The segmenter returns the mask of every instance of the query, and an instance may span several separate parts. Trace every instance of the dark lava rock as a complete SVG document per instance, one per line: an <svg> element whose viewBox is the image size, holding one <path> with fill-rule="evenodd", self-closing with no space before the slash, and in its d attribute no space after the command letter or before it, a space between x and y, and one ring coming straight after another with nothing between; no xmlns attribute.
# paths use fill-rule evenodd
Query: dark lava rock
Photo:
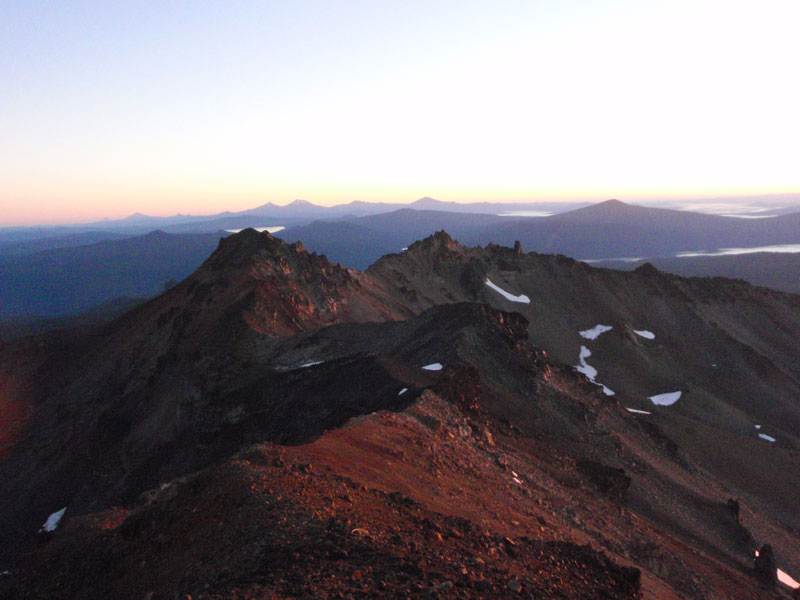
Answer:
<svg viewBox="0 0 800 600"><path fill-rule="evenodd" d="M620 502L624 501L631 483L631 478L626 475L624 469L614 468L592 460L580 460L577 465L579 470L603 493L616 501Z"/></svg>
<svg viewBox="0 0 800 600"><path fill-rule="evenodd" d="M773 585L776 583L777 567L773 550L771 544L764 544L761 548L758 555L754 561L754 568L755 576L761 581L767 584Z"/></svg>
<svg viewBox="0 0 800 600"><path fill-rule="evenodd" d="M726 507L729 509L736 519L738 523L740 519L740 505L738 500L732 499L727 499Z"/></svg>
<svg viewBox="0 0 800 600"><path fill-rule="evenodd" d="M654 275L660 273L656 267L649 262L645 262L645 263L635 269L634 272L644 275Z"/></svg>

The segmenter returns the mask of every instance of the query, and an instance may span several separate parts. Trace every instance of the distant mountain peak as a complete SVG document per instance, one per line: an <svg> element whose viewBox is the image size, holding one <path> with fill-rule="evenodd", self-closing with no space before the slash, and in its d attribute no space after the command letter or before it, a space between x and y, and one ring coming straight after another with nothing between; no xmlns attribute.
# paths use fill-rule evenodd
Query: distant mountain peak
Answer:
<svg viewBox="0 0 800 600"><path fill-rule="evenodd" d="M436 205L445 204L445 202L426 196L419 199L411 203L410 206L429 205Z"/></svg>
<svg viewBox="0 0 800 600"><path fill-rule="evenodd" d="M631 209L635 206L616 199L609 199L578 210L607 211L615 211Z"/></svg>
<svg viewBox="0 0 800 600"><path fill-rule="evenodd" d="M316 205L306 200L300 199L296 199L287 205L287 206L292 207L309 207L316 206Z"/></svg>
<svg viewBox="0 0 800 600"><path fill-rule="evenodd" d="M629 204L616 199L611 199L597 203L571 211L559 214L551 217L558 220L606 220L611 219L615 220L632 216L640 216L644 214L651 214L653 210L657 212L662 209L652 209L633 204Z"/></svg>
<svg viewBox="0 0 800 600"><path fill-rule="evenodd" d="M126 222L133 221L138 221L153 218L148 215L144 214L140 212L136 212L122 219L122 221Z"/></svg>

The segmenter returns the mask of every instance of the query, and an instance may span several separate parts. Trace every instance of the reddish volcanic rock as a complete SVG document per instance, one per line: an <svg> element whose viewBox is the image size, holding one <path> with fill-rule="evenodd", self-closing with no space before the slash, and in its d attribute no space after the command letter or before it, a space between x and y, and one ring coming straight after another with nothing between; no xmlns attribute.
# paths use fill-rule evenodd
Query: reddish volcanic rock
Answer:
<svg viewBox="0 0 800 600"><path fill-rule="evenodd" d="M0 598L173 598L404 597L765 598L775 595L752 575L754 540L770 539L780 567L795 573L797 536L790 493L796 459L792 401L797 385L787 367L797 300L740 286L683 280L656 273L609 274L561 257L542 257L503 247L464 248L442 232L380 261L365 274L345 269L301 248L249 230L226 239L200 269L180 284L101 329L17 342L0 348L0 434L14 442L0 458L0 562ZM581 343L592 346L591 363L618 394L610 397L572 368ZM652 407L638 387L686 391L675 407ZM36 537L48 513L69 507L57 531ZM755 437L750 410L780 439L773 445ZM597 340L585 341L577 332L601 322L615 326ZM646 327L657 334L643 341L631 331ZM647 413L626 411L627 406L646 406ZM727 365L718 375L710 361Z"/></svg>
<svg viewBox="0 0 800 600"><path fill-rule="evenodd" d="M234 306L253 330L274 336L287 335L339 322L360 321L381 321L410 316L410 312L362 274L330 262L325 257L307 252L299 242L289 245L273 237L268 233L248 229L220 241L219 247L200 269L177 287L174 294L193 298L204 297L203 311L213 313L219 318Z"/></svg>

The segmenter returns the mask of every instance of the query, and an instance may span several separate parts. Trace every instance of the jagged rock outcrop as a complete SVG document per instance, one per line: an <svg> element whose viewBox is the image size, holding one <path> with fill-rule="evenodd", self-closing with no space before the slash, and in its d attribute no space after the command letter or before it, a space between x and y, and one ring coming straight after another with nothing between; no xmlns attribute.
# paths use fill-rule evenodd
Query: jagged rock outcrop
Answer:
<svg viewBox="0 0 800 600"><path fill-rule="evenodd" d="M777 581L777 566L772 546L769 544L763 544L754 561L754 571L755 575L759 580L768 585L775 585Z"/></svg>

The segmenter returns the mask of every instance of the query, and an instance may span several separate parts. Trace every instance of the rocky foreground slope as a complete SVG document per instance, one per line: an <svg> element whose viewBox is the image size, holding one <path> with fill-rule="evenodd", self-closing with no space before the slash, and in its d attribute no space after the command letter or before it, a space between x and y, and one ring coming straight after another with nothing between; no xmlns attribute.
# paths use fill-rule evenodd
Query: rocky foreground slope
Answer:
<svg viewBox="0 0 800 600"><path fill-rule="evenodd" d="M800 299L733 282L680 279L645 269L632 274L595 270L561 257L541 256L504 248L470 249L439 233L359 274L252 230L226 238L200 270L171 290L92 335L31 338L0 347L0 392L3 448L0 457L0 545L9 573L0 579L0 594L10 598L177 597L239 598L338 597L447 597L768 598L786 596L791 588L754 572L753 553L769 542L782 571L798 575L797 479L798 355ZM575 370L583 344L612 396ZM684 392L672 406L654 406L647 395L676 390ZM49 514L68 507L56 531L36 534ZM600 324L613 327L590 341L577 333Z"/></svg>

